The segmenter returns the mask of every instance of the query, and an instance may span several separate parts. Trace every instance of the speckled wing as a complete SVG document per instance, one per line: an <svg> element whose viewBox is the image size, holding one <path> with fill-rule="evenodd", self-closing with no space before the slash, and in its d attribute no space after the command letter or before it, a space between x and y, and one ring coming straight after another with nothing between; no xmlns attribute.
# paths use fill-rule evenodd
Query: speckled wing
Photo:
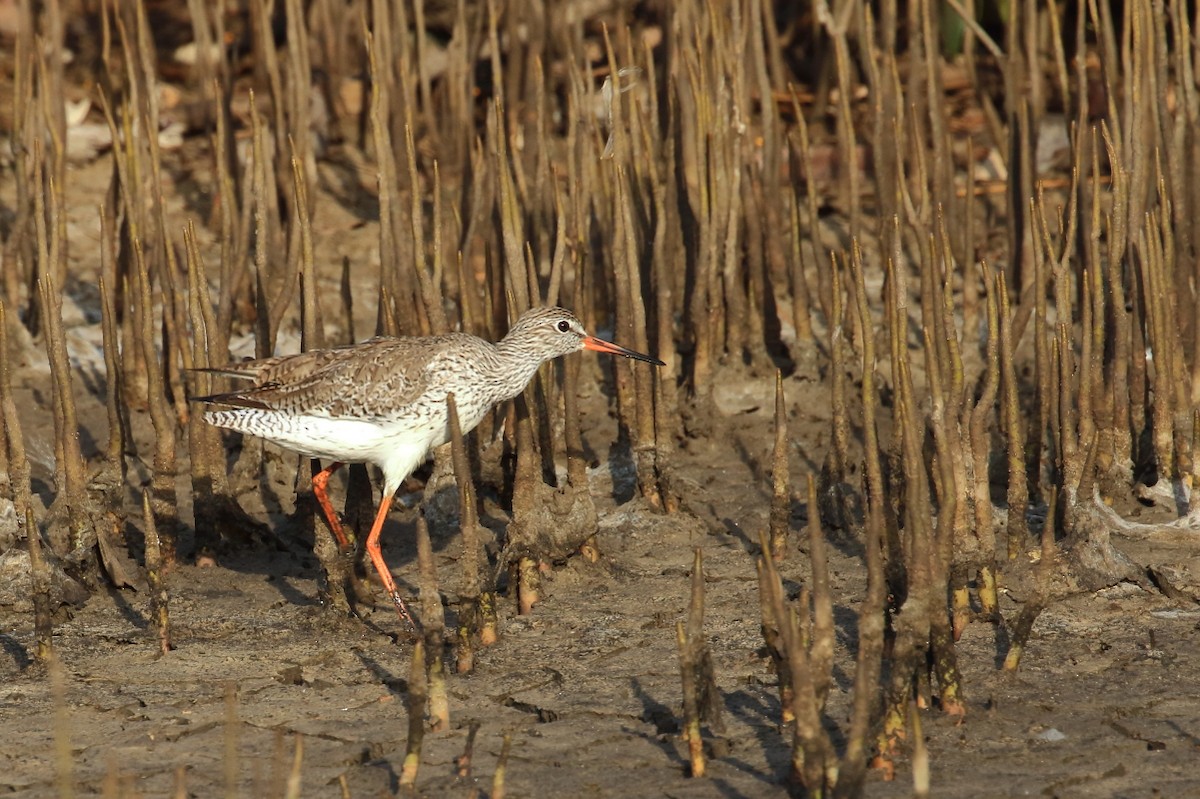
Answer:
<svg viewBox="0 0 1200 799"><path fill-rule="evenodd" d="M428 339L400 338L375 338L356 345L244 362L216 371L234 377L253 380L254 386L236 391L194 398L201 402L314 416L371 418L389 415L421 396L428 382L423 367L436 349L436 342Z"/></svg>

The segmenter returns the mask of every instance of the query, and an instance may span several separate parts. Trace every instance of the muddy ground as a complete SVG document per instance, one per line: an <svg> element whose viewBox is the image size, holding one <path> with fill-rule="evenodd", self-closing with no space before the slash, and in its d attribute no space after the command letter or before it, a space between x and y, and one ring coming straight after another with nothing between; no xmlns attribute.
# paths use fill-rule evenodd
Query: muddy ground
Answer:
<svg viewBox="0 0 1200 799"><path fill-rule="evenodd" d="M583 388L584 434L593 459L590 488L601 514L599 565L574 558L547 575L546 597L530 616L517 616L510 597L503 598L501 641L479 655L474 674L450 678L451 729L425 735L418 786L424 796L467 796L473 786L488 791L506 731L513 737L507 775L509 797L784 796L790 741L780 731L777 687L759 632L755 541L768 520L772 376L729 369L716 435L689 442L675 461L684 512L663 517L633 499L633 466L617 438L607 367L588 354ZM46 670L33 661L33 618L27 610L0 609L0 793L24 798L54 795L67 767L78 794L165 796L182 783L188 795L282 796L298 739L302 742L301 795L375 797L396 791L407 735L405 693L411 646L394 640L398 622L385 600L350 619L320 605L317 563L291 515L293 456L271 456L266 492L255 486L238 499L263 530L208 569L185 562L169 579L176 649L158 658L145 591L102 590L59 618L54 641L65 670L65 722L59 722ZM1053 605L1039 617L1019 674L998 671L1007 642L991 624L972 623L959 646L969 714L961 725L933 711L924 714L935 796L1200 797L1200 653L1196 646L1200 614L1195 603L1127 584ZM72 282L66 309L85 443L94 451L106 437L94 287L100 239L95 204L109 185L110 165L101 161L72 168L69 199ZM681 695L673 626L685 613L693 548L703 549L708 592L706 630L722 695L726 731L713 737L709 777L689 779L679 729ZM849 716L856 614L866 574L856 543L835 532L831 560L839 649L826 721L839 744ZM378 230L324 195L316 216L318 265L334 299L344 255L371 298ZM53 495L49 375L39 343L15 341L21 365L15 374L38 495L47 503ZM809 373L786 379L795 476L816 468L828 447L827 386ZM383 551L405 592L415 593L414 494L389 518ZM1200 574L1188 532L1170 542L1115 539L1140 561L1173 564L1178 574ZM444 593L454 598L460 542L453 524L441 518L431 530ZM868 797L910 796L911 774L903 761L893 783L872 774ZM807 558L794 542L782 571L793 591L808 577ZM471 779L453 776L472 721L479 724ZM175 185L172 213L180 221L197 211L184 203L193 186ZM138 508L135 486L148 477L148 464L132 462L128 509ZM69 735L70 758L55 758L55 727ZM505 519L485 490L484 514L499 528ZM0 178L0 198L11 209L13 188L9 172ZM1121 511L1142 521L1164 520L1152 508ZM180 480L183 519L190 519L189 484ZM1012 619L1022 597L1005 596L1003 610ZM798 533L808 510L797 501L792 521ZM215 262L212 237L202 242Z"/></svg>

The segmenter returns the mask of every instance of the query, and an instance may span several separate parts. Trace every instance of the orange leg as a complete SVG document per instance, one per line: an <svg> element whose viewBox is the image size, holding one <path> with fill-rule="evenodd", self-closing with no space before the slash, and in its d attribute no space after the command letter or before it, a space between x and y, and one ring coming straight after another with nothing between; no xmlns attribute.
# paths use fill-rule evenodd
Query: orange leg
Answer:
<svg viewBox="0 0 1200 799"><path fill-rule="evenodd" d="M312 477L312 484L314 493L329 526L338 543L340 551L344 553L350 550L350 543L336 514L328 498L327 485L332 474L342 467L344 463L335 461Z"/></svg>
<svg viewBox="0 0 1200 799"><path fill-rule="evenodd" d="M365 548L388 594L396 609L402 623L409 627L416 627L415 623L398 591L394 580L380 550L379 539L385 519L393 501L393 496L385 494L382 500L371 530L367 539Z"/></svg>

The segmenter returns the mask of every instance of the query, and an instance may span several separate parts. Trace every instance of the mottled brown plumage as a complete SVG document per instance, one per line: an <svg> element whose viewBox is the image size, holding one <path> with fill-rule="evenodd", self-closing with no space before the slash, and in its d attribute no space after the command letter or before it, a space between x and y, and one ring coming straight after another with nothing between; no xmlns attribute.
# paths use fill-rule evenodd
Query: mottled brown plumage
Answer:
<svg viewBox="0 0 1200 799"><path fill-rule="evenodd" d="M472 430L494 404L520 394L541 363L585 348L624 356L661 365L661 361L588 335L577 318L564 308L534 308L523 315L500 342L492 343L462 332L422 338L375 338L356 345L242 362L216 371L252 382L248 388L194 399L200 402L227 407L204 414L210 424L257 436L310 457L332 461L312 482L328 524L344 550L349 543L326 494L329 475L348 462L375 463L384 474L383 499L365 547L402 619L411 621L379 550L378 537L395 491L433 448L449 440L446 396L454 393L463 432Z"/></svg>

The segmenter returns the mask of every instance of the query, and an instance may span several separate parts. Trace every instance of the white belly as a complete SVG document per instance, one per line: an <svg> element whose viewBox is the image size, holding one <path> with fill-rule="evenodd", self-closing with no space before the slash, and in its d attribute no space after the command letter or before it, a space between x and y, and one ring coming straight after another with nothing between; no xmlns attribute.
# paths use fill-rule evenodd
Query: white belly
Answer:
<svg viewBox="0 0 1200 799"><path fill-rule="evenodd" d="M431 446L439 443L442 431L434 427L405 428L369 420L285 414L280 412L255 409L234 409L208 412L205 419L214 425L257 436L285 448L313 458L350 463L373 463L383 470L386 482L393 491L425 458Z"/></svg>

